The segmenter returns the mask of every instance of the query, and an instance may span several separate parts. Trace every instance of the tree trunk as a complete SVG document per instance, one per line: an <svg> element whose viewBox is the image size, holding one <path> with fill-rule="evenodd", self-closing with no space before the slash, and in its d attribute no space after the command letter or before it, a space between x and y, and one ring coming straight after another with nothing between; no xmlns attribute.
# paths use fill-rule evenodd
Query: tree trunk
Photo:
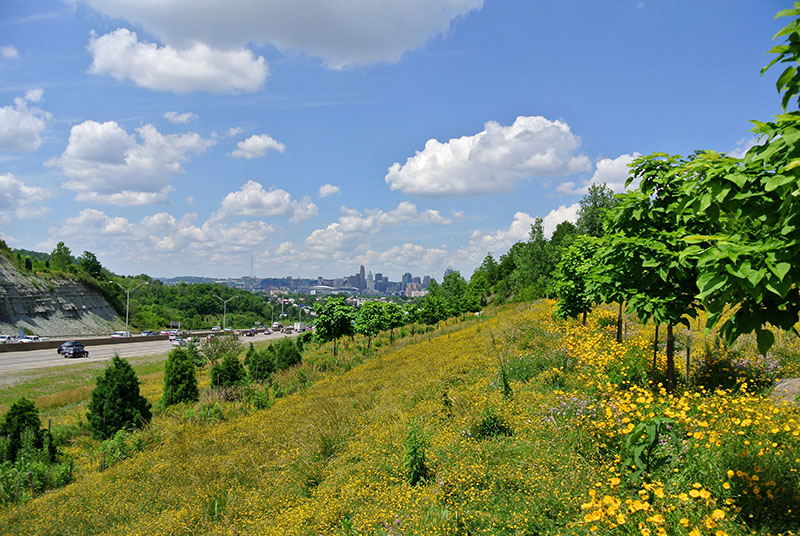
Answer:
<svg viewBox="0 0 800 536"><path fill-rule="evenodd" d="M588 314L586 309L584 309L582 319L582 326L586 326L587 324L587 316Z"/></svg>
<svg viewBox="0 0 800 536"><path fill-rule="evenodd" d="M337 355L337 339L334 339L333 342L333 357L335 358Z"/></svg>
<svg viewBox="0 0 800 536"><path fill-rule="evenodd" d="M674 356L675 344L673 330L673 324L668 322L667 333L667 352L666 375L667 373L666 382L666 389L668 393L672 393L675 388L675 369Z"/></svg>
<svg viewBox="0 0 800 536"><path fill-rule="evenodd" d="M688 389L690 381L690 364L691 342L691 334L690 329L687 329L686 355L686 360L685 365L686 369L685 376L685 384Z"/></svg>
<svg viewBox="0 0 800 536"><path fill-rule="evenodd" d="M653 350L653 358L652 363L651 378L652 388L655 389L656 385L657 363L657 354L659 337L658 336L659 325L657 323L655 327L655 332Z"/></svg>
<svg viewBox="0 0 800 536"><path fill-rule="evenodd" d="M391 328L390 331L390 345L393 345L393 328Z"/></svg>
<svg viewBox="0 0 800 536"><path fill-rule="evenodd" d="M617 323L616 340L617 343L622 343L622 337L623 315L623 304L621 300L619 304Z"/></svg>

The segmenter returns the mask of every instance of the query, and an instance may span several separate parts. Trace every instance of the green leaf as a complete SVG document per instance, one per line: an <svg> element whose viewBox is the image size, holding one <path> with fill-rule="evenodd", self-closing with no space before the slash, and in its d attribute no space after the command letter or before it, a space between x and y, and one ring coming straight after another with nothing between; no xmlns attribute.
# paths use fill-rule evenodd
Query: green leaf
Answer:
<svg viewBox="0 0 800 536"><path fill-rule="evenodd" d="M768 330L759 329L757 333L757 343L759 352L766 357L767 350L768 351L774 343L774 336L772 332Z"/></svg>

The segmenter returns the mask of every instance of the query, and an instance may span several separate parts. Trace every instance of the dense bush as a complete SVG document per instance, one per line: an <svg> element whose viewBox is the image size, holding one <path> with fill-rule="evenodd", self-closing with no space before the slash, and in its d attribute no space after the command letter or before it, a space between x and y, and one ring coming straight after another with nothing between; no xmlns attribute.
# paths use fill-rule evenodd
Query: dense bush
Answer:
<svg viewBox="0 0 800 536"><path fill-rule="evenodd" d="M245 364L247 368L249 377L252 381L261 382L267 379L275 370L275 352L272 344L266 348L259 349L255 349L252 342L245 356Z"/></svg>
<svg viewBox="0 0 800 536"><path fill-rule="evenodd" d="M195 364L189 351L184 348L178 347L171 351L165 364L164 387L161 405L166 406L182 402L194 402L198 400L198 391Z"/></svg>
<svg viewBox="0 0 800 536"><path fill-rule="evenodd" d="M0 424L0 461L14 462L18 457L23 445L23 436L27 431L31 436L32 447L39 450L44 450L46 454L45 459L49 462L55 460L56 450L49 432L42 429L38 410L32 401L23 397L14 402Z"/></svg>
<svg viewBox="0 0 800 536"><path fill-rule="evenodd" d="M199 351L202 356L214 365L227 354L230 354L238 356L242 349L242 345L234 335L223 335L204 340L201 344Z"/></svg>
<svg viewBox="0 0 800 536"><path fill-rule="evenodd" d="M212 387L222 389L236 386L242 383L246 377L246 373L243 365L235 355L229 353L224 356L221 362L212 366L210 373Z"/></svg>
<svg viewBox="0 0 800 536"><path fill-rule="evenodd" d="M152 416L150 403L140 395L138 379L133 369L128 362L115 355L105 371L104 375L97 378L97 384L91 395L87 417L90 426L95 437L104 439L110 437L119 430L133 426L138 426L148 423Z"/></svg>

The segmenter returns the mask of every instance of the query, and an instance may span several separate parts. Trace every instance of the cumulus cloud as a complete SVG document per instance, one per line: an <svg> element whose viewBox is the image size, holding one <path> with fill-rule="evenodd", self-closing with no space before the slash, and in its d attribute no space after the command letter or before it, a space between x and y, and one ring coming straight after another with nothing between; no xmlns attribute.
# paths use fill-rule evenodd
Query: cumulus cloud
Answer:
<svg viewBox="0 0 800 536"><path fill-rule="evenodd" d="M260 134L251 136L244 140L237 143L237 148L229 155L235 158L253 159L265 156L269 150L275 150L281 153L285 151L286 147L284 144L277 141L267 134Z"/></svg>
<svg viewBox="0 0 800 536"><path fill-rule="evenodd" d="M112 237L117 250L130 250L134 255L165 254L181 254L207 263L214 255L247 251L255 247L264 246L276 228L262 221L246 221L234 223L209 220L199 225L195 223L196 215L188 214L180 218L164 212L144 217L139 222L133 222L123 217L112 217L99 210L87 208L81 211L76 217L67 219L61 226L51 228L51 233L55 236L78 239L89 246L102 248Z"/></svg>
<svg viewBox="0 0 800 536"><path fill-rule="evenodd" d="M735 158L743 159L747 152L751 148L758 144L758 140L755 136L751 136L740 139L737 143L735 148L728 152L729 155Z"/></svg>
<svg viewBox="0 0 800 536"><path fill-rule="evenodd" d="M195 133L176 135L163 135L152 125L148 124L136 129L137 136L126 131L113 121L103 123L85 121L72 127L67 147L60 157L47 161L46 166L59 166L70 179L62 185L66 189L77 192L76 199L80 200L119 205L141 205L165 201L167 194L173 189L169 184L172 177L183 172L182 163L189 161L191 155L202 153L215 143Z"/></svg>
<svg viewBox="0 0 800 536"><path fill-rule="evenodd" d="M632 154L623 154L614 159L608 158L604 158L597 161L593 175L589 179L578 184L572 181L563 182L556 188L560 193L575 194L584 194L588 192L589 186L605 184L616 193L620 193L626 190L625 184L630 171L629 166L640 154L636 152ZM635 180L628 188L636 188L639 180Z"/></svg>
<svg viewBox="0 0 800 536"><path fill-rule="evenodd" d="M0 108L0 149L29 152L37 149L41 144L41 134L46 128L52 118L51 114L35 106L30 106L31 103L39 103L43 97L43 89L33 89L26 92L25 96L14 98L14 106L7 106Z"/></svg>
<svg viewBox="0 0 800 536"><path fill-rule="evenodd" d="M136 0L83 0L86 4L112 17L125 19L154 33L165 43L176 46L186 46L199 42L220 48L241 47L248 43L268 43L285 50L301 51L311 56L322 58L329 67L338 68L384 61L397 62L405 51L421 47L433 37L447 33L455 19L481 7L484 0L407 0L403 1L321 0L239 0L234 8L223 2L196 2L189 0L161 0L157 2L143 2Z"/></svg>
<svg viewBox="0 0 800 536"><path fill-rule="evenodd" d="M11 217L19 219L34 219L48 212L49 208L40 204L53 196L51 191L45 188L27 185L10 173L0 175L0 219L5 220Z"/></svg>
<svg viewBox="0 0 800 536"><path fill-rule="evenodd" d="M180 114L174 111L169 111L164 113L163 117L173 123L184 124L190 121L197 119L197 115L191 112Z"/></svg>
<svg viewBox="0 0 800 536"><path fill-rule="evenodd" d="M394 210L386 211L378 209L369 209L362 211L341 206L339 220L322 229L314 230L305 240L306 245L316 251L337 251L351 250L368 235L374 235L382 231L386 225L413 224L433 224L446 225L453 223L451 219L442 216L439 211L430 209L419 211L415 204L403 200Z"/></svg>
<svg viewBox="0 0 800 536"><path fill-rule="evenodd" d="M300 200L292 200L291 195L283 189L273 189L267 190L259 183L251 180L244 184L240 190L227 194L221 203L219 216L234 215L257 217L289 216L291 222L299 222L316 215L319 210L307 195Z"/></svg>
<svg viewBox="0 0 800 536"><path fill-rule="evenodd" d="M574 203L570 205L561 205L557 208L550 211L543 219L543 229L545 237L550 238L558 225L563 222L576 223L578 218L578 211L580 207L579 203Z"/></svg>
<svg viewBox="0 0 800 536"><path fill-rule="evenodd" d="M155 43L139 42L137 34L123 27L102 36L92 35L88 47L93 57L90 73L108 75L118 80L130 79L138 86L150 89L183 93L198 91L206 91L214 93L231 93L239 91L254 91L263 87L267 74L267 67L263 56L255 57L251 51L243 48L213 49L201 42L195 42L185 48L176 48L169 46L158 47Z"/></svg>
<svg viewBox="0 0 800 536"><path fill-rule="evenodd" d="M340 187L335 185L329 184L324 184L319 188L318 197L323 198L330 197L336 195L340 195L341 191Z"/></svg>
<svg viewBox="0 0 800 536"><path fill-rule="evenodd" d="M590 170L590 161L585 155L576 153L580 143L579 137L575 136L565 122L549 120L540 116L519 116L510 127L491 121L486 123L484 130L474 135L451 139L444 143L434 139L429 140L422 151L418 151L402 165L397 162L390 167L384 179L391 189L422 196L453 196L487 194L512 191L516 183L526 179L561 176Z"/></svg>
<svg viewBox="0 0 800 536"><path fill-rule="evenodd" d="M0 48L0 56L4 59L15 59L19 58L19 53L17 49L12 45L6 45L1 47Z"/></svg>

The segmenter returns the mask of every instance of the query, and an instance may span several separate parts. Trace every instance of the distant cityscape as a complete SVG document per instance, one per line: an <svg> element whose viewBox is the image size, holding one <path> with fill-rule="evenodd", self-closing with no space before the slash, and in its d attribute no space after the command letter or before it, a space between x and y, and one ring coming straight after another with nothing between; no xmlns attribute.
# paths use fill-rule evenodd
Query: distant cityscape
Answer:
<svg viewBox="0 0 800 536"><path fill-rule="evenodd" d="M381 273L367 272L362 264L357 273L339 278L329 279L320 276L315 279L295 278L288 276L281 278L246 276L237 278L219 279L195 277L158 278L166 285L176 285L182 283L213 283L235 288L274 295L287 294L301 294L318 295L341 294L387 296L405 296L411 298L425 296L431 282L436 280L429 275L415 276L409 272L403 274L400 281L392 281ZM445 276L454 270L449 268L444 272Z"/></svg>

